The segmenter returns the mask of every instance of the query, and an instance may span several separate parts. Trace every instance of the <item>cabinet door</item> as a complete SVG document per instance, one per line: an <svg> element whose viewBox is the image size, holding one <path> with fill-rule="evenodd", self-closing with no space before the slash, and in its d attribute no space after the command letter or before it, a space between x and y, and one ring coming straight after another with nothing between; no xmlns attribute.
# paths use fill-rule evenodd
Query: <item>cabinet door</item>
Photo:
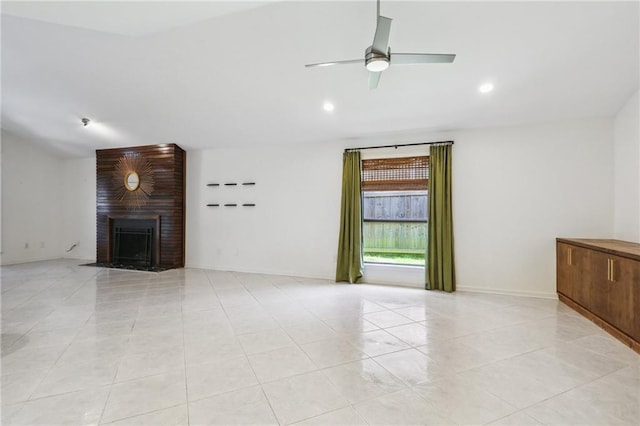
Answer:
<svg viewBox="0 0 640 426"><path fill-rule="evenodd" d="M640 262L629 259L616 256L609 256L610 261L609 272L609 286L607 308L602 318L617 328L630 336L637 336L640 327L637 323L640 319L635 316L634 307L634 298L640 284Z"/></svg>
<svg viewBox="0 0 640 426"><path fill-rule="evenodd" d="M574 270L575 268L572 263L573 247L563 243L557 243L556 253L557 287L557 292L562 294L574 300Z"/></svg>
<svg viewBox="0 0 640 426"><path fill-rule="evenodd" d="M609 260L610 256L605 253L594 251L589 251L588 258L588 262L585 262L585 266L582 270L582 276L576 301L596 315L604 319L608 308L608 296L610 283L608 282Z"/></svg>
<svg viewBox="0 0 640 426"><path fill-rule="evenodd" d="M590 251L586 249L562 243L557 243L557 291L575 301L580 302L580 296L584 293L581 289L585 280L589 279L589 255Z"/></svg>

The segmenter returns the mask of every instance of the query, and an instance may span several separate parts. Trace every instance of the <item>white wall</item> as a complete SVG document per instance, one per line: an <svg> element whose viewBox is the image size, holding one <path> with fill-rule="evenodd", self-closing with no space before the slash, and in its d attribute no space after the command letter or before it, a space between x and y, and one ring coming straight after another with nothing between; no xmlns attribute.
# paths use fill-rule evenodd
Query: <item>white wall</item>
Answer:
<svg viewBox="0 0 640 426"><path fill-rule="evenodd" d="M635 92L617 114L614 121L614 238L640 243L640 129L639 92Z"/></svg>
<svg viewBox="0 0 640 426"><path fill-rule="evenodd" d="M0 134L0 265L2 265L3 253L2 245L3 241L2 234L2 212L4 203L2 203L2 181L3 175L2 168L3 162L4 164L2 153L3 153L2 144L3 134Z"/></svg>
<svg viewBox="0 0 640 426"><path fill-rule="evenodd" d="M49 153L31 141L22 140L2 130L2 264L8 264L66 257L90 260L95 260L96 244L95 208L96 202L96 190L95 159L61 159ZM72 251L66 252L73 244L78 244Z"/></svg>
<svg viewBox="0 0 640 426"><path fill-rule="evenodd" d="M31 142L19 139L2 130L2 196L2 255L1 264L7 264L49 259L62 257L63 247L61 243L62 207L60 200L69 189L62 185L62 160L46 152Z"/></svg>
<svg viewBox="0 0 640 426"><path fill-rule="evenodd" d="M74 189L65 191L62 199L63 223L63 231L61 238L65 250L64 257L94 261L96 257L96 162L95 157L80 159L66 159L62 162L63 172L63 181L66 187ZM67 252L71 247L75 244L74 248Z"/></svg>
<svg viewBox="0 0 640 426"><path fill-rule="evenodd" d="M321 277L334 277L338 229L342 160L341 147L335 144L289 147L273 147L257 149L235 149L192 151L187 152L187 266L230 270L274 273ZM255 203L256 207L206 207L206 203ZM207 183L229 183L255 182L256 186L218 187L206 187Z"/></svg>
<svg viewBox="0 0 640 426"><path fill-rule="evenodd" d="M555 293L555 237L610 237L613 230L612 120L606 119L591 120L454 132L444 135L422 135L421 140L454 139L454 226L458 285L460 289L553 297ZM340 196L341 164L343 142L292 147L190 151L187 155L187 262L189 266L322 277L331 279L334 275ZM368 282L388 282L422 286L424 273L418 268L392 271L369 267L365 275ZM247 180L256 181L255 188L210 188L207 183L241 182ZM256 208L204 207L209 202L255 202Z"/></svg>
<svg viewBox="0 0 640 426"><path fill-rule="evenodd" d="M458 287L462 289L539 296L553 296L555 292L555 237L598 238L610 238L612 231L612 122L606 118L579 121L460 132L457 136L453 160L454 228Z"/></svg>

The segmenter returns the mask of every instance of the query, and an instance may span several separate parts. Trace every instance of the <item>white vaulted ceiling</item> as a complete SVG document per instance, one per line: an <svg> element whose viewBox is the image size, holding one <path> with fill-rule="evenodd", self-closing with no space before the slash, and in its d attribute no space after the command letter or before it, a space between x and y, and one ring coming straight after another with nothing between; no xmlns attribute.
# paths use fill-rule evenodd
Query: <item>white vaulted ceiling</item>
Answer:
<svg viewBox="0 0 640 426"><path fill-rule="evenodd" d="M382 1L381 14L393 18L390 42L392 52L457 53L454 64L395 66L384 72L378 90L368 90L366 69L359 65L306 69L303 64L362 57L373 36L375 25L375 1L346 2L312 1L214 2L2 2L2 127L12 133L43 143L64 155L84 156L99 148L174 142L186 149L308 142L370 137L374 135L493 126L613 115L639 86L639 2L420 2ZM495 91L481 96L476 88L488 80L495 85ZM327 99L336 105L331 114L321 108ZM93 125L83 129L80 118L89 117Z"/></svg>

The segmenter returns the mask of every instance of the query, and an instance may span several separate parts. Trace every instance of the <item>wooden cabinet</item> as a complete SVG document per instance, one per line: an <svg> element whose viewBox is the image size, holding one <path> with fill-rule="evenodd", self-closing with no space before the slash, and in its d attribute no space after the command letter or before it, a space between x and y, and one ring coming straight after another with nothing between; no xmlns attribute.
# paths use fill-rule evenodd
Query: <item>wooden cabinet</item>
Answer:
<svg viewBox="0 0 640 426"><path fill-rule="evenodd" d="M640 352L640 244L614 240L564 239L558 238L557 243L557 290L560 300L584 315L638 352Z"/></svg>

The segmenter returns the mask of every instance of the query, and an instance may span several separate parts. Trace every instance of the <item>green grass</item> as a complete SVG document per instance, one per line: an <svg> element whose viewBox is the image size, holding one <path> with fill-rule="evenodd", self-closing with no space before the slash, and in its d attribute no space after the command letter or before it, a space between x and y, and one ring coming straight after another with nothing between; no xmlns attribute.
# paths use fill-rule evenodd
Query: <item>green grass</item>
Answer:
<svg viewBox="0 0 640 426"><path fill-rule="evenodd" d="M425 256L424 252L391 252L386 250L384 251L371 251L365 249L363 256L365 262L372 263L381 263L392 264L407 265L424 266L425 260Z"/></svg>

